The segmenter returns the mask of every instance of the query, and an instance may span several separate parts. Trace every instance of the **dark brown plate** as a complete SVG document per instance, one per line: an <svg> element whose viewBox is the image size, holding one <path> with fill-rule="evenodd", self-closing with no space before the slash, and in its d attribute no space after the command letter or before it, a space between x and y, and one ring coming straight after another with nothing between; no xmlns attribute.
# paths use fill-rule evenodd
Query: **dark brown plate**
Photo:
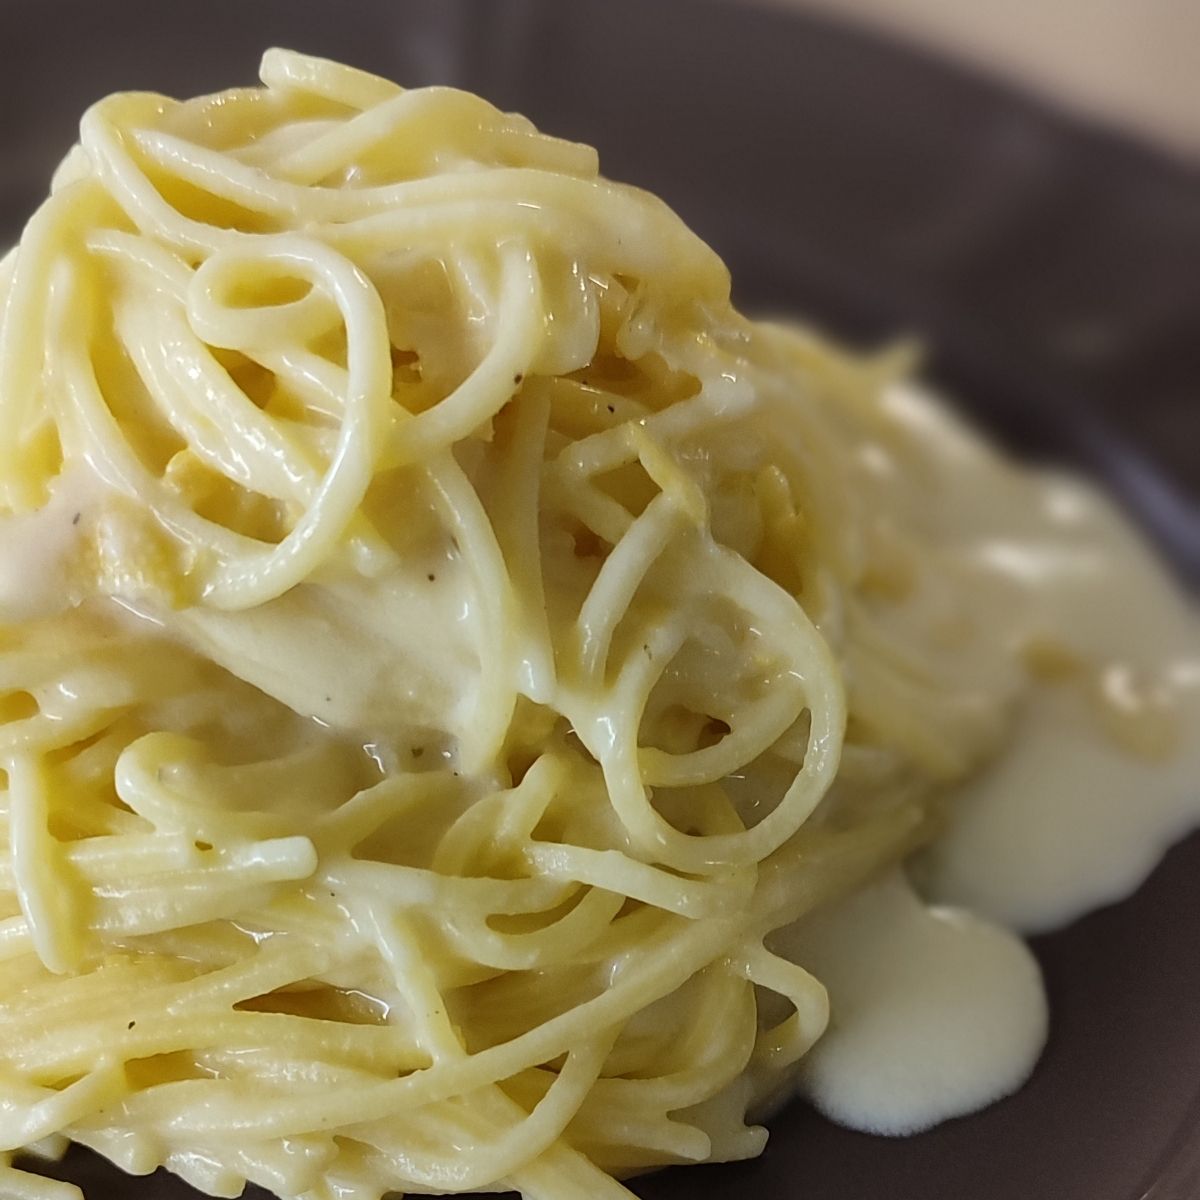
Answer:
<svg viewBox="0 0 1200 1200"><path fill-rule="evenodd" d="M0 9L1 231L10 240L40 196L85 104L108 91L139 86L183 96L251 80L261 48L275 43L354 62L407 83L448 82L470 87L556 132L598 144L606 173L657 190L727 257L744 307L798 312L856 341L915 332L931 347L930 369L998 436L1028 455L1068 462L1103 477L1193 585L1200 571L1200 172L1054 114L996 85L883 41L819 21L698 0L447 0L302 3L298 0L213 0L179 7L156 0L8 0ZM1181 1200L1200 1194L1200 838L1177 846L1135 897L1034 943L1049 986L1054 1026L1035 1078L1013 1099L914 1139L887 1141L846 1132L795 1104L773 1121L770 1147L757 1163L667 1172L634 1185L646 1199L731 1194L782 1200ZM161 1200L195 1194L163 1175L134 1183L83 1153L55 1169L85 1185L91 1200Z"/></svg>

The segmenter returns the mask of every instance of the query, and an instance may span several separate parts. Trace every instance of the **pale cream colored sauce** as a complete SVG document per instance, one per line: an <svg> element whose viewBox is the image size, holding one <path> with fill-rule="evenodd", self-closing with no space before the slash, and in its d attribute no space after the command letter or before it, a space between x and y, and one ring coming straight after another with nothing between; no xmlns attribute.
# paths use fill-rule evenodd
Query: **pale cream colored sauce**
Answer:
<svg viewBox="0 0 1200 1200"><path fill-rule="evenodd" d="M1170 842L1200 822L1200 626L1195 607L1123 516L1093 488L1072 478L1012 468L916 389L903 388L888 396L889 413L918 443L929 496L917 514L975 595L985 637L981 657L1001 650L1033 684L1013 689L1016 707L1011 735L992 763L950 797L951 826L914 866L927 902L920 900L899 871L845 903L775 934L779 947L826 982L831 1000L831 1028L805 1060L798 1087L816 1106L843 1125L884 1134L910 1133L981 1107L1019 1088L1033 1067L1046 1032L1046 1009L1037 963L1006 925L1027 932L1057 927L1093 907L1126 896L1146 877Z"/></svg>
<svg viewBox="0 0 1200 1200"><path fill-rule="evenodd" d="M959 909L929 907L921 902L899 869L844 901L777 935L773 948L802 963L827 986L830 1002L830 1026L802 1062L798 1088L829 1118L857 1129L884 1135L910 1134L979 1108L1016 1089L1027 1078L1045 1042L1047 1009L1038 965L1024 943L1009 930Z"/></svg>
<svg viewBox="0 0 1200 1200"><path fill-rule="evenodd" d="M0 521L0 622L17 622L60 613L79 600L71 564L93 519L96 498L104 489L94 474L83 466L64 471L55 481L46 504L28 513L7 517Z"/></svg>
<svg viewBox="0 0 1200 1200"><path fill-rule="evenodd" d="M1093 486L1050 472L1015 471L958 429L947 415L909 391L892 398L898 419L922 428L949 496L942 506L948 552L988 597L992 639L1033 664L1034 685L1020 690L1012 734L992 764L953 795L951 826L922 863L921 884L934 899L971 908L1028 932L1056 927L1099 905L1124 897L1145 878L1169 843L1200 821L1200 621L1194 600L1184 592L1125 517Z"/></svg>
<svg viewBox="0 0 1200 1200"><path fill-rule="evenodd" d="M378 581L305 583L259 608L230 614L196 607L172 615L173 624L193 646L236 675L300 713L349 731L428 727L460 736L470 716L480 673L468 574L455 558L431 555L427 560L405 560Z"/></svg>

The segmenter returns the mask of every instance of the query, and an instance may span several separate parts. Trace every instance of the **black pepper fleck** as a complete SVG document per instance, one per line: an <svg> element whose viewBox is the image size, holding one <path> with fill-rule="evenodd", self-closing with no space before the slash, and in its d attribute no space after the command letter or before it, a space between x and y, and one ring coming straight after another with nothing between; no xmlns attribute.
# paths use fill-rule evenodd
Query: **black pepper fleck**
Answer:
<svg viewBox="0 0 1200 1200"><path fill-rule="evenodd" d="M522 373L516 373L513 378L513 382L518 385L522 383L524 377Z"/></svg>
<svg viewBox="0 0 1200 1200"><path fill-rule="evenodd" d="M127 1027L128 1030L132 1030L136 1025L136 1020L129 1020Z"/></svg>
<svg viewBox="0 0 1200 1200"><path fill-rule="evenodd" d="M79 523L81 518L81 512L76 512L73 517L72 521L72 525L76 527Z"/></svg>

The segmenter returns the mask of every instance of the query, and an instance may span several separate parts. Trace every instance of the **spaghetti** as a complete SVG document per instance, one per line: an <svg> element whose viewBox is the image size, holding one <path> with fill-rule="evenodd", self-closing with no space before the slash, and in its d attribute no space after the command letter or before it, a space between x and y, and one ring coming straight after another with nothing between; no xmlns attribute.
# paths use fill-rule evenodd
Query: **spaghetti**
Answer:
<svg viewBox="0 0 1200 1200"><path fill-rule="evenodd" d="M763 944L766 934L854 889L933 835L945 790L995 752L1024 675L974 616L977 597L940 555L919 440L890 417L883 397L899 361L851 362L805 333L749 323L732 309L723 264L656 199L598 177L595 155L452 89L404 90L344 66L271 50L258 87L180 103L151 95L115 95L91 109L44 205L3 267L0 478L6 580L0 580L0 753L6 782L0 826L0 1151L58 1153L69 1137L139 1175L164 1165L212 1195L236 1196L248 1180L286 1198L505 1188L557 1200L627 1195L615 1178L662 1165L754 1156L766 1140L746 1109L783 1086L827 1024L822 983ZM41 1200L66 1190L0 1164L0 1189Z"/></svg>

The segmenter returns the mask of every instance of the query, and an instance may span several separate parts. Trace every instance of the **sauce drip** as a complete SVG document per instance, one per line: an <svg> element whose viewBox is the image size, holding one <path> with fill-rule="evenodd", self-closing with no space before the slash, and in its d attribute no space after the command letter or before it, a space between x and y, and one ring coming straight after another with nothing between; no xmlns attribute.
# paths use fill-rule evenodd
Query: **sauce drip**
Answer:
<svg viewBox="0 0 1200 1200"><path fill-rule="evenodd" d="M916 456L928 499L917 502L916 518L934 532L944 561L970 589L984 636L963 649L963 670L1015 670L1013 727L992 761L948 796L949 828L911 866L921 897L899 870L828 911L821 911L774 935L776 948L820 977L830 991L831 1026L803 1063L797 1086L825 1115L852 1128L883 1134L908 1134L981 1107L1017 1089L1032 1070L1045 1037L1047 1017L1038 964L1010 928L1026 933L1050 929L1129 894L1145 879L1171 842L1200 823L1200 622L1193 604L1120 512L1090 485L1061 475L1011 466L927 395L905 385L888 394L885 410ZM884 467L884 478L903 479L904 472L880 445L863 458ZM905 620L924 620L920 598Z"/></svg>

